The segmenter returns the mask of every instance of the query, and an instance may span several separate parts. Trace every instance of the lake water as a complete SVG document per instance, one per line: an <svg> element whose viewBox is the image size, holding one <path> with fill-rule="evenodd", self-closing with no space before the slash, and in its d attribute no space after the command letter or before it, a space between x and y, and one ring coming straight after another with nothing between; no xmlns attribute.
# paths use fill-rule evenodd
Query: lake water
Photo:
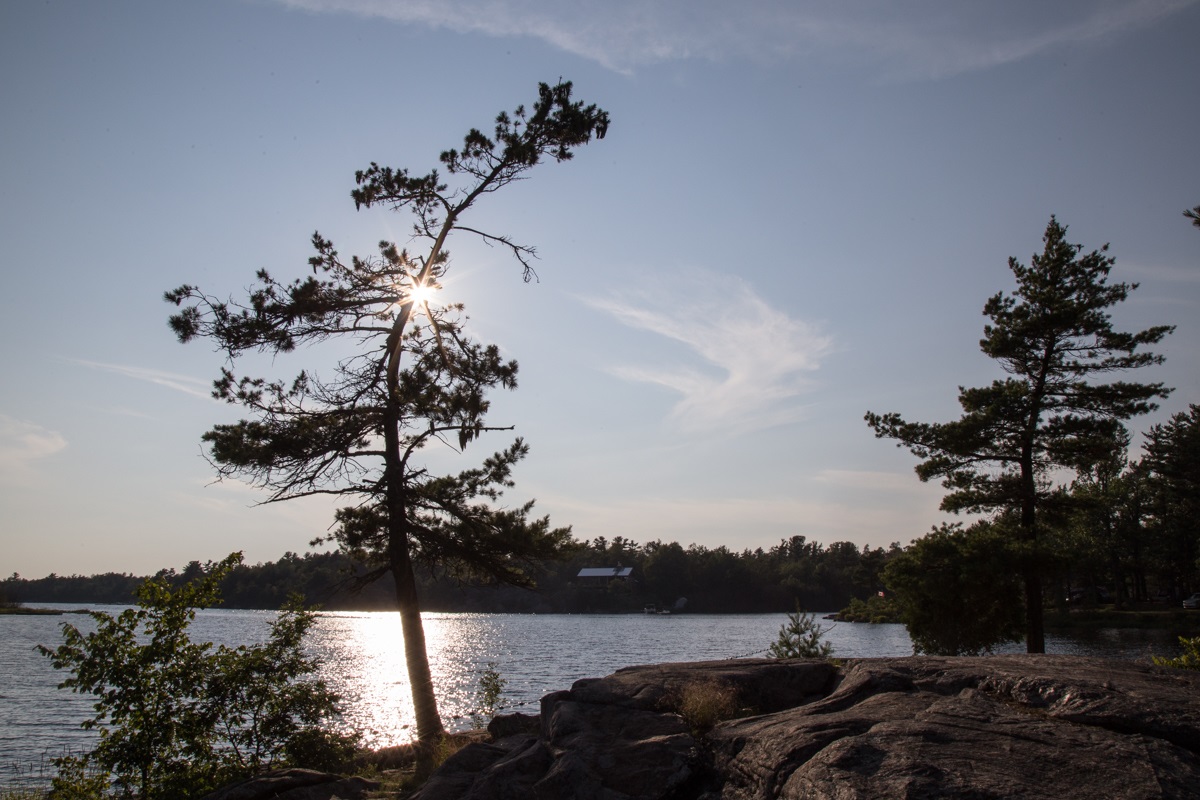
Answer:
<svg viewBox="0 0 1200 800"><path fill-rule="evenodd" d="M430 659L442 716L451 729L471 727L470 712L479 707L479 677L491 662L506 682L502 702L507 708L536 712L540 698L581 678L605 676L622 667L639 664L762 656L786 619L786 615L528 615L428 613L423 616ZM96 734L78 727L92 713L90 698L55 688L63 677L35 649L37 645L57 646L64 621L90 631L92 619L85 615L46 616L0 615L0 785L24 781L52 756L89 750ZM345 726L362 731L369 745L379 747L410 741L414 725L398 615L384 612L321 613L308 642L323 663L323 676L343 698ZM1175 653L1174 639L1163 631L1105 630L1081 639L1048 635L1047 652L1132 658ZM822 622L838 658L911 655L911 643L903 626ZM233 646L263 641L275 612L236 610L201 610L191 628L193 638ZM93 606L114 614L123 607ZM1005 651L1023 652L1020 644Z"/></svg>

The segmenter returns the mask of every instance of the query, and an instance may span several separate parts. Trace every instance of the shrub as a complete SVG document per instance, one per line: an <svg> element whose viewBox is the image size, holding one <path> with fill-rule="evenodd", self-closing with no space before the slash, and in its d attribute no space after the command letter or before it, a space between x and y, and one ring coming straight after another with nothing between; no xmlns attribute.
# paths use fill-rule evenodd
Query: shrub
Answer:
<svg viewBox="0 0 1200 800"><path fill-rule="evenodd" d="M680 715L688 724L695 734L702 735L711 729L716 723L736 716L738 709L738 694L734 688L716 681L694 681L683 685L679 691L677 710Z"/></svg>
<svg viewBox="0 0 1200 800"><path fill-rule="evenodd" d="M788 620L780 629L777 641L770 645L768 652L771 657L781 659L804 658L828 658L833 652L832 644L821 640L827 631L816 623L814 616L805 612L798 607L796 611L788 616Z"/></svg>
<svg viewBox="0 0 1200 800"><path fill-rule="evenodd" d="M1153 657L1153 661L1156 665L1175 668L1194 670L1200 670L1200 637L1189 638L1185 637L1178 637L1184 652L1177 658Z"/></svg>
<svg viewBox="0 0 1200 800"><path fill-rule="evenodd" d="M56 649L38 648L56 667L73 673L59 687L96 696L96 716L82 723L84 728L100 730L99 744L87 755L57 759L56 797L94 797L102 785L121 796L150 800L191 796L266 768L292 762L302 753L311 752L314 739L334 748L351 744L346 738L320 730L323 723L336 713L337 698L322 681L308 678L319 665L303 653L303 639L316 617L293 599L272 625L267 643L234 648L190 641L187 631L197 609L219 603L219 582L242 558L237 552L182 587L174 588L164 579L150 579L138 589L138 607L115 616L91 611L97 630L86 635L69 623L62 626L64 642Z"/></svg>
<svg viewBox="0 0 1200 800"><path fill-rule="evenodd" d="M882 578L895 601L912 640L914 653L933 655L977 655L991 651L995 645L1024 639L1024 602L1020 576L1024 564L1039 556L1014 542L1014 531L1004 522L980 521L964 531L959 523L941 525L888 563Z"/></svg>
<svg viewBox="0 0 1200 800"><path fill-rule="evenodd" d="M480 706L470 714L475 728L483 728L488 720L494 717L502 707L500 700L507 681L496 671L496 662L488 662L487 666L481 673L479 681L478 701Z"/></svg>

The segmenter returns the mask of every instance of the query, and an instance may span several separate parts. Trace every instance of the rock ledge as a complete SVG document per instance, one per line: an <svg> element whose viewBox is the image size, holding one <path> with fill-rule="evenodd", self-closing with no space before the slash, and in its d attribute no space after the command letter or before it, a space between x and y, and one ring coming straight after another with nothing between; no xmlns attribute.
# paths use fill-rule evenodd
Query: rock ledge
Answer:
<svg viewBox="0 0 1200 800"><path fill-rule="evenodd" d="M973 658L922 657L848 660L839 666L823 661L744 660L630 667L605 678L577 681L571 689L545 696L539 716L509 715L493 723L494 743L469 745L446 761L416 796L422 800L565 800L694 800L924 798L1200 798L1200 674L1135 663L1092 658L1020 655ZM726 718L708 729L704 717L716 708Z"/></svg>

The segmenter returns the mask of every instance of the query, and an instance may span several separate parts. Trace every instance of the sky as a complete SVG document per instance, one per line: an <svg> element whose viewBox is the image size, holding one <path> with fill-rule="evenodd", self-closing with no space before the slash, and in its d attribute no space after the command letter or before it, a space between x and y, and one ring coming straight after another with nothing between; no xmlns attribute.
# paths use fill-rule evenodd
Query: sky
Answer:
<svg viewBox="0 0 1200 800"><path fill-rule="evenodd" d="M495 397L490 423L512 426L532 447L505 502L537 498L536 509L584 540L601 536L757 549L794 535L873 546L910 542L943 520L940 486L917 480L913 455L875 437L862 418L869 409L932 422L957 418L957 386L986 385L1003 374L978 348L987 297L1013 288L1008 257L1028 263L1052 214L1087 251L1111 242L1113 279L1141 285L1112 315L1120 330L1177 325L1159 349L1167 361L1135 376L1176 387L1159 411L1130 424L1139 433L1200 401L1200 233L1181 213L1200 203L1200 2L1193 0L798 2L470 0L83 0L0 3L0 574L148 573L242 550L251 564L306 550L331 524L333 506L321 499L261 506L264 494L236 481L215 482L199 437L239 413L208 396L223 359L204 341L181 346L168 331L162 292L188 282L220 297L242 293L260 267L283 279L305 275L314 230L347 254L370 254L381 238L406 244L411 219L383 209L354 210L353 173L373 162L424 173L470 129L535 98L537 83L573 80L576 97L610 111L610 131L565 163L548 162L472 209L466 223L537 247L539 281L524 285L517 262L477 240L453 239L444 299L466 304L473 334L521 362L519 389ZM279 378L329 365L329 351L307 350L254 366ZM431 463L464 468L509 443L496 433L462 456L432 451Z"/></svg>

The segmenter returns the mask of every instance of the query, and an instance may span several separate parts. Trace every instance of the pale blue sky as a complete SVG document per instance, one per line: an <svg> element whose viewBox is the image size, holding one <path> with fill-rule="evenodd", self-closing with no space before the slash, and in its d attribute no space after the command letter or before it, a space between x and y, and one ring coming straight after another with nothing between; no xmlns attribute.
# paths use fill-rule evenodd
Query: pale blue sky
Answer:
<svg viewBox="0 0 1200 800"><path fill-rule="evenodd" d="M1116 279L1143 283L1116 318L1126 329L1173 322L1166 364L1140 376L1178 387L1156 417L1134 422L1137 431L1200 399L1200 234L1180 214L1200 202L1200 4L1194 0L1103 0L1091 2L552 2L544 0L256 0L45 2L0 5L0 270L0 573L150 572L244 549L252 562L303 550L332 518L323 501L254 508L258 493L233 482L214 486L198 437L235 413L206 396L221 361L205 344L177 345L166 327L162 291L188 281L216 294L237 293L262 266L280 277L304 274L311 233L318 229L345 253L369 253L380 238L405 241L409 220L386 211L354 212L353 173L373 161L423 172L472 125L486 128L497 111L533 101L538 81L574 80L577 96L611 111L610 135L481 204L468 223L538 246L540 284L522 285L518 265L475 241L456 241L448 297L466 303L476 334L521 361L521 389L496 401L493 423L514 425L533 447L510 500L537 497L539 509L577 534L756 548L797 533L822 542L906 543L940 520L940 487L917 482L913 457L874 437L861 419L867 409L932 421L956 416L956 386L988 383L1000 373L978 350L986 297L1011 285L1007 257L1030 258L1052 213L1090 250L1111 241ZM262 367L286 375L327 358L315 350ZM467 451L474 460L508 443L500 435Z"/></svg>

